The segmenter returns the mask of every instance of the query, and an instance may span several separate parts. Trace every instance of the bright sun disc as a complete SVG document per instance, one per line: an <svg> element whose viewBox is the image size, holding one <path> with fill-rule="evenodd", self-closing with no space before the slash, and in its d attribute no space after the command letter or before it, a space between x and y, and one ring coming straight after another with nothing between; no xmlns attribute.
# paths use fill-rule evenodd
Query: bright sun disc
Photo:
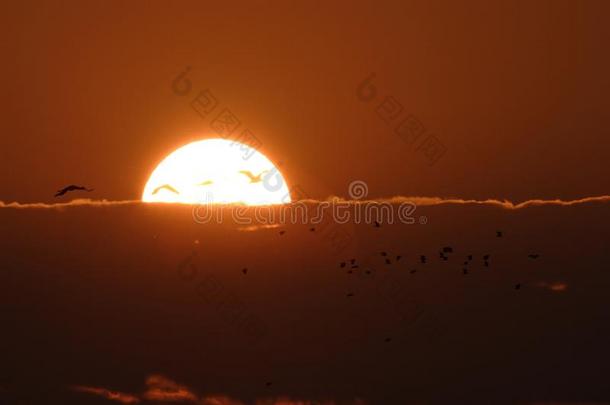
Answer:
<svg viewBox="0 0 610 405"><path fill-rule="evenodd" d="M238 203L249 205L265 205L289 203L291 199L287 184L276 166L265 156L247 145L222 139L209 139L191 143L179 148L164 159L155 169L146 184L142 197L143 202L157 202L190 204L219 203L223 204Z"/></svg>

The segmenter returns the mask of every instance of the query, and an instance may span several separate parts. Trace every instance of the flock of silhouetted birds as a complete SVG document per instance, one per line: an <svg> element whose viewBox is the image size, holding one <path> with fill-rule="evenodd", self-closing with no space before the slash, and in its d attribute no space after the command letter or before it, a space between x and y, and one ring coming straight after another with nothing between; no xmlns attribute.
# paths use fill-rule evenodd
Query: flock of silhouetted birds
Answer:
<svg viewBox="0 0 610 405"><path fill-rule="evenodd" d="M348 261L343 261L339 263L339 268L348 268L347 273L352 274L354 270L359 268L359 265L354 257ZM454 251L451 246L444 246L439 251L439 259L443 261L448 261L451 255ZM380 256L384 258L386 265L390 265L394 262L400 261L402 257L401 255L397 255L392 259L389 253L385 251L380 251ZM468 267L474 260L474 255L468 254L462 264L462 271L463 275L469 274ZM490 264L490 254L485 254L481 257L484 268L489 268ZM419 262L424 266L428 261L428 257L425 255L419 255ZM532 259L536 259L541 256L538 254L528 254L528 258ZM522 286L522 283L517 283L513 286L515 290L520 290ZM503 231L496 231L496 237L501 238L503 237ZM354 292L348 292L346 296L350 298L354 296ZM416 273L418 269L409 269L410 274ZM384 339L386 343L391 342L392 338L388 337ZM365 274L371 274L371 269L365 269ZM374 225L376 228L381 226L377 221Z"/></svg>
<svg viewBox="0 0 610 405"><path fill-rule="evenodd" d="M439 258L443 261L448 261L451 254L454 252L452 246L444 246L439 251ZM472 254L468 254L465 261L462 264L462 273L465 275L469 274L468 267L472 262L474 257ZM352 275L354 269L358 268L360 266L356 263L356 259L351 259L349 262L351 269L346 272ZM482 257L484 267L488 268L490 265L490 254L484 254ZM385 263L388 265L392 264L392 260L387 252L383 251L379 254L385 258ZM427 255L420 255L419 260L421 264L426 264L428 260ZM541 256L538 254L529 254L527 258L536 259ZM496 231L496 237L500 238L504 236L502 231ZM340 262L339 266L344 269L348 263L346 262ZM395 262L399 262L402 257L401 255L397 255L394 259ZM517 291L521 288L521 284L517 283L514 287ZM417 269L410 269L411 274L417 273ZM365 274L371 274L371 270L366 270ZM380 227L379 223L375 222L375 227ZM350 296L354 296L350 292Z"/></svg>
<svg viewBox="0 0 610 405"><path fill-rule="evenodd" d="M346 269L348 274L353 274L360 266L355 258L352 258L347 261L343 261L339 263L339 267ZM384 251L379 253L385 260L386 265L390 265L394 262L398 262L402 259L402 255L391 256L388 252ZM444 246L439 251L439 258L443 261L448 261L451 255L454 251L451 246ZM465 260L462 264L462 273L465 275L469 274L468 267L474 260L474 255L468 254ZM482 256L483 266L488 269L490 265L490 254L486 254ZM427 255L419 255L419 262L424 266L428 261ZM496 231L496 238L503 238L504 232L500 230ZM528 258L533 259L539 258L540 254L528 254ZM522 284L517 282L514 286L514 290L521 290ZM366 267L363 272L368 275L372 274L372 269ZM352 292L348 292L345 296L350 299L356 295ZM392 340L391 336L384 339L384 343L390 343ZM381 224L375 220L373 227L380 228ZM286 234L286 230L280 230L278 235L282 236ZM410 274L416 273L418 269L409 269ZM309 232L316 232L316 227L310 227ZM246 267L242 271L244 275L249 271ZM271 382L266 382L267 387L271 387Z"/></svg>
<svg viewBox="0 0 610 405"><path fill-rule="evenodd" d="M360 266L355 258L352 258L347 261L343 261L339 263L339 267L346 269L348 274L353 274ZM454 252L453 247L449 246L444 246L439 251L439 259L443 261L448 261L450 257ZM386 250L379 253L384 259L386 265L390 265L394 262L398 262L402 259L402 255L391 256ZM462 264L462 271L463 275L469 275L469 265L474 261L474 255L468 254ZM484 254L482 257L482 263L485 268L490 268L490 254ZM419 255L419 262L424 266L428 261L427 255ZM504 235L503 231L498 230L496 233L496 238L502 238ZM538 259L540 254L528 254L528 258L533 259ZM521 290L522 284L517 282L514 286L514 290ZM368 275L372 274L372 268L365 268L364 273ZM345 297L350 298L355 296L354 292L348 292ZM376 228L380 228L381 224L376 221L372 224ZM416 273L418 269L409 269L410 274ZM278 232L280 236L285 234L286 230L282 230ZM391 337L387 337L384 341L387 343L391 342ZM316 228L312 227L308 230L315 233ZM245 275L248 269L243 269Z"/></svg>
<svg viewBox="0 0 610 405"><path fill-rule="evenodd" d="M354 257L347 262L340 262L340 268L348 268L347 273L352 274L354 270L360 268ZM451 254L454 252L452 246L444 246L439 251L439 258L443 261L448 261ZM387 252L384 251L379 254L385 258L385 263L388 265L392 264L392 261L397 262L401 260L402 256L397 254L393 260ZM472 262L474 257L472 254L468 254L465 261L462 264L462 273L465 275L469 274L468 267ZM490 265L490 254L485 254L482 257L484 267L488 268ZM426 264L428 259L426 255L420 255L420 264ZM536 259L541 256L538 254L529 254L527 258ZM503 231L498 230L495 237L502 238L504 234ZM518 283L513 286L515 290L521 290L521 283ZM381 224L377 221L374 221L374 228L380 228ZM372 274L371 269L365 269L364 272L368 275ZM284 230L280 230L278 235L282 236L287 232ZM411 269L409 273L413 274L418 271L415 269ZM316 228L312 227L308 229L311 232L315 232ZM354 293L348 293L346 297L353 297ZM247 269L243 269L245 275L247 273Z"/></svg>

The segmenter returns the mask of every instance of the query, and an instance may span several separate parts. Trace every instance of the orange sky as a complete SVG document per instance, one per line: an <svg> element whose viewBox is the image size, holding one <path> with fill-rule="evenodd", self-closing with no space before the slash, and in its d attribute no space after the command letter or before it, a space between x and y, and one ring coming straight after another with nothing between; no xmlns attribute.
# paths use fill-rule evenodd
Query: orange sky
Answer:
<svg viewBox="0 0 610 405"><path fill-rule="evenodd" d="M407 195L523 200L531 198L575 198L608 193L610 182L607 99L610 90L607 17L610 6L606 1L546 1L498 2L332 2L249 2L241 4L199 1L169 6L167 2L121 2L14 3L5 6L1 18L3 63L0 69L3 85L0 155L0 201L51 201L56 190L67 183L84 183L96 189L94 198L138 199L149 173L166 154L189 141L212 135L209 118L203 119L188 106L195 92L208 88L219 101L219 108L230 108L242 122L240 129L250 129L263 143L262 151L275 161L281 161L289 182L302 185L311 196L346 195L348 184L356 178L368 182L371 197ZM403 114L412 115L447 148L446 154L432 167L420 151L412 150L375 111L385 96L392 96L403 106ZM372 72L376 72L377 99L366 104L356 96L357 86ZM181 97L172 92L171 82L187 66L191 66L192 94Z"/></svg>
<svg viewBox="0 0 610 405"><path fill-rule="evenodd" d="M0 16L0 41L2 86L0 132L0 403L21 404L255 404L402 405L406 403L451 404L609 403L609 341L610 139L608 132L610 4L607 0L233 1L90 1L7 1ZM259 150L276 164L308 210L341 202L349 212L384 204L393 213L407 207L411 221L343 221L327 212L321 222L233 222L236 206L215 206L224 218L207 222L196 207L138 202L150 173L165 156L187 143L213 136L217 114L230 109L240 123L233 135L250 131L261 143ZM202 115L191 103L204 90L214 108ZM71 183L95 189L54 198L55 191ZM365 191L349 204L329 196L349 198L348 185ZM294 205L279 205L273 212L295 209ZM262 207L248 207L246 218Z"/></svg>

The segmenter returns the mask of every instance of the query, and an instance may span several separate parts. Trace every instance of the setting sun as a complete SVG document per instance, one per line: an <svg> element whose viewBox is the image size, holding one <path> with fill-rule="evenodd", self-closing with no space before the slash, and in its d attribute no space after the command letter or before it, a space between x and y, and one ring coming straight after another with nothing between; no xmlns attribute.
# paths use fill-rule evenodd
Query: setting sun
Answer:
<svg viewBox="0 0 610 405"><path fill-rule="evenodd" d="M143 202L158 202L191 204L212 203L226 204L231 203L242 203L248 205L263 205L289 203L291 199L286 182L276 166L264 155L244 144L221 139L209 139L188 144L169 154L154 170L146 184L142 198Z"/></svg>

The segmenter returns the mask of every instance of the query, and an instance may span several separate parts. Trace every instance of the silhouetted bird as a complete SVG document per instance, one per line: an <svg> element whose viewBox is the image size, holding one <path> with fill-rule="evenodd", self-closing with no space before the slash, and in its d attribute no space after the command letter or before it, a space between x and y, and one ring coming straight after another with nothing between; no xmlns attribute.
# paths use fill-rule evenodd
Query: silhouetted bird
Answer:
<svg viewBox="0 0 610 405"><path fill-rule="evenodd" d="M491 256L488 254L487 254L483 256L483 258L486 262L489 258Z"/></svg>
<svg viewBox="0 0 610 405"><path fill-rule="evenodd" d="M473 258L473 256L472 255L468 255L467 258L470 262Z"/></svg>
<svg viewBox="0 0 610 405"><path fill-rule="evenodd" d="M352 269L360 267L356 264L355 264L351 266Z"/></svg>
<svg viewBox="0 0 610 405"><path fill-rule="evenodd" d="M286 231L283 230L279 232L280 237L281 236L284 235Z"/></svg>
<svg viewBox="0 0 610 405"><path fill-rule="evenodd" d="M529 254L528 257L532 259L536 259L541 255L537 254Z"/></svg>
<svg viewBox="0 0 610 405"><path fill-rule="evenodd" d="M354 272L352 270L348 270L348 274L352 274Z"/></svg>
<svg viewBox="0 0 610 405"><path fill-rule="evenodd" d="M262 182L262 175L268 171L266 170L257 175L255 175L250 171L246 170L242 170L238 172L245 175L250 179L250 183L255 183Z"/></svg>
<svg viewBox="0 0 610 405"><path fill-rule="evenodd" d="M266 386L269 387L272 385L272 382L266 382Z"/></svg>
<svg viewBox="0 0 610 405"><path fill-rule="evenodd" d="M380 256L387 256L387 252L384 251L384 252L379 253L382 255Z"/></svg>
<svg viewBox="0 0 610 405"><path fill-rule="evenodd" d="M470 263L467 261L466 261L462 263L464 264L462 265L466 266Z"/></svg>
<svg viewBox="0 0 610 405"><path fill-rule="evenodd" d="M377 221L374 221L374 225L377 229L378 228L382 225Z"/></svg>
<svg viewBox="0 0 610 405"><path fill-rule="evenodd" d="M367 274L371 274L371 271L370 270L366 270L365 273Z"/></svg>
<svg viewBox="0 0 610 405"><path fill-rule="evenodd" d="M350 263L353 264L357 261L355 260L357 259L353 258L351 260L350 258Z"/></svg>
<svg viewBox="0 0 610 405"><path fill-rule="evenodd" d="M386 343L391 342L392 339L390 337L386 337L388 338L384 338L386 339L384 340Z"/></svg>
<svg viewBox="0 0 610 405"><path fill-rule="evenodd" d="M452 247L443 247L443 252L446 253L452 253L453 251Z"/></svg>
<svg viewBox="0 0 610 405"><path fill-rule="evenodd" d="M489 267L489 262L487 261L485 261L484 264L485 267Z"/></svg>
<svg viewBox="0 0 610 405"><path fill-rule="evenodd" d="M420 259L421 263L424 264L426 263L426 256L422 255L421 254Z"/></svg>
<svg viewBox="0 0 610 405"><path fill-rule="evenodd" d="M89 189L83 186L74 185L70 185L62 189L57 191L55 195L55 197L59 197L64 195L69 192L78 190L90 192L95 190Z"/></svg>
<svg viewBox="0 0 610 405"><path fill-rule="evenodd" d="M311 231L309 232L314 232L315 231L315 227L313 227L309 229Z"/></svg>
<svg viewBox="0 0 610 405"><path fill-rule="evenodd" d="M385 260L386 264L391 264L391 263L390 259L385 258L387 259Z"/></svg>
<svg viewBox="0 0 610 405"><path fill-rule="evenodd" d="M466 275L468 274L468 269L467 268L463 268L463 274Z"/></svg>
<svg viewBox="0 0 610 405"><path fill-rule="evenodd" d="M515 289L518 290L521 288L521 284L519 283L515 285Z"/></svg>
<svg viewBox="0 0 610 405"><path fill-rule="evenodd" d="M396 261L399 261L400 260L402 256L398 255L397 257L396 255Z"/></svg>
<svg viewBox="0 0 610 405"><path fill-rule="evenodd" d="M155 195L160 191L163 190L167 190L176 194L179 194L179 192L169 184L165 184L163 185L158 187L153 190L152 194Z"/></svg>
<svg viewBox="0 0 610 405"><path fill-rule="evenodd" d="M348 292L347 297L352 297L355 295L353 293L349 293Z"/></svg>
<svg viewBox="0 0 610 405"><path fill-rule="evenodd" d="M242 271L243 274L247 274L248 270L247 268L243 268Z"/></svg>
<svg viewBox="0 0 610 405"><path fill-rule="evenodd" d="M409 272L412 274L413 274L417 272L417 271L418 270L414 269Z"/></svg>
<svg viewBox="0 0 610 405"><path fill-rule="evenodd" d="M502 237L503 235L502 231L496 231L496 236L498 237Z"/></svg>
<svg viewBox="0 0 610 405"><path fill-rule="evenodd" d="M346 264L345 262L341 262L340 265L341 268L343 268L347 265Z"/></svg>

